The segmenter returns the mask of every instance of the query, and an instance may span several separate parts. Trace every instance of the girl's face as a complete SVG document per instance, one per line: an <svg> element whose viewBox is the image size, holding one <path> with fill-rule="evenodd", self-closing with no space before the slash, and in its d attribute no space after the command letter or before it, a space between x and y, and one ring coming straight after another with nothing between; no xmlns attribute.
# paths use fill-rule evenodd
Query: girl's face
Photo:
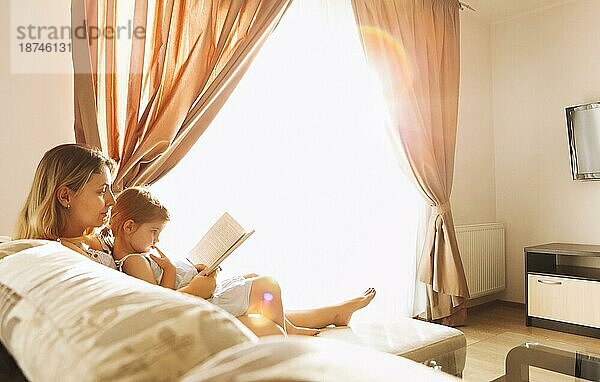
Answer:
<svg viewBox="0 0 600 382"><path fill-rule="evenodd" d="M140 224L136 224L135 229L129 236L129 244L134 253L148 252L155 244L159 242L159 236L167 222L165 221L157 221Z"/></svg>
<svg viewBox="0 0 600 382"><path fill-rule="evenodd" d="M108 220L110 208L115 202L114 196L111 189L112 183L112 177L108 168L106 166L100 174L92 174L87 182L79 191L70 193L68 225L72 227L82 227L82 231L90 228L99 227L105 224Z"/></svg>

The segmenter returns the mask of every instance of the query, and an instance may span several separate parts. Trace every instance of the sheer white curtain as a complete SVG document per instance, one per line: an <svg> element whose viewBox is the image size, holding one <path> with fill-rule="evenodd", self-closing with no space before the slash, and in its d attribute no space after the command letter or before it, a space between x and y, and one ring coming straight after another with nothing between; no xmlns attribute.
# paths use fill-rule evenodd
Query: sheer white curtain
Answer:
<svg viewBox="0 0 600 382"><path fill-rule="evenodd" d="M357 33L351 7L346 1L301 0L293 4L211 126L179 165L151 188L171 211L172 218L161 238L162 246L169 255L184 255L223 212L228 211L248 229L255 228L257 232L225 262L222 276L253 272L275 276L282 286L285 306L289 308L316 306L353 296L372 286L379 291L371 306L354 317L360 319L388 316L410 316L413 312L417 231L421 199L400 169L385 133L383 104L378 91L370 87L369 74Z"/></svg>

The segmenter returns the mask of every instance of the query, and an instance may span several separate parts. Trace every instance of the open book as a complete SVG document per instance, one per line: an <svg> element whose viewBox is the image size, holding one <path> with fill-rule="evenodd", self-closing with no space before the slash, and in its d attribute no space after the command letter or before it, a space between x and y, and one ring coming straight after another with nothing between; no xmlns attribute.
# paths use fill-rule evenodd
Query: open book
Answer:
<svg viewBox="0 0 600 382"><path fill-rule="evenodd" d="M208 275L218 268L222 261L226 258L254 232L254 230L247 232L232 216L225 212L194 247L190 251L187 256L188 260L195 264L204 264L208 267L200 273L204 275Z"/></svg>

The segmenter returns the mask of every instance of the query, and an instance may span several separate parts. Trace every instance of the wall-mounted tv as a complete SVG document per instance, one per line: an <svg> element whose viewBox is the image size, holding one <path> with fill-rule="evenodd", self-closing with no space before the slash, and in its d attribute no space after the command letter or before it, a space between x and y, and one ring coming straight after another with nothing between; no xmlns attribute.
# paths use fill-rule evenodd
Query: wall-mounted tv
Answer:
<svg viewBox="0 0 600 382"><path fill-rule="evenodd" d="M572 176L573 180L600 180L600 103L591 103L585 105L575 106L566 108L566 117L570 152Z"/></svg>

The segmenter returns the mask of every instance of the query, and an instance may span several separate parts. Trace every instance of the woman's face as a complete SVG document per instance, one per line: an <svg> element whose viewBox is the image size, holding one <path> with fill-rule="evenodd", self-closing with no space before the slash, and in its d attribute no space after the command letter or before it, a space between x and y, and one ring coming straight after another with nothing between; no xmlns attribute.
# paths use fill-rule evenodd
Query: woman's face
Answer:
<svg viewBox="0 0 600 382"><path fill-rule="evenodd" d="M115 202L114 196L111 189L112 183L112 177L108 168L106 166L100 174L93 173L87 183L77 192L72 193L70 199L69 220L68 225L75 227L83 227L82 231L90 228L99 227L103 225L108 221L110 208Z"/></svg>

